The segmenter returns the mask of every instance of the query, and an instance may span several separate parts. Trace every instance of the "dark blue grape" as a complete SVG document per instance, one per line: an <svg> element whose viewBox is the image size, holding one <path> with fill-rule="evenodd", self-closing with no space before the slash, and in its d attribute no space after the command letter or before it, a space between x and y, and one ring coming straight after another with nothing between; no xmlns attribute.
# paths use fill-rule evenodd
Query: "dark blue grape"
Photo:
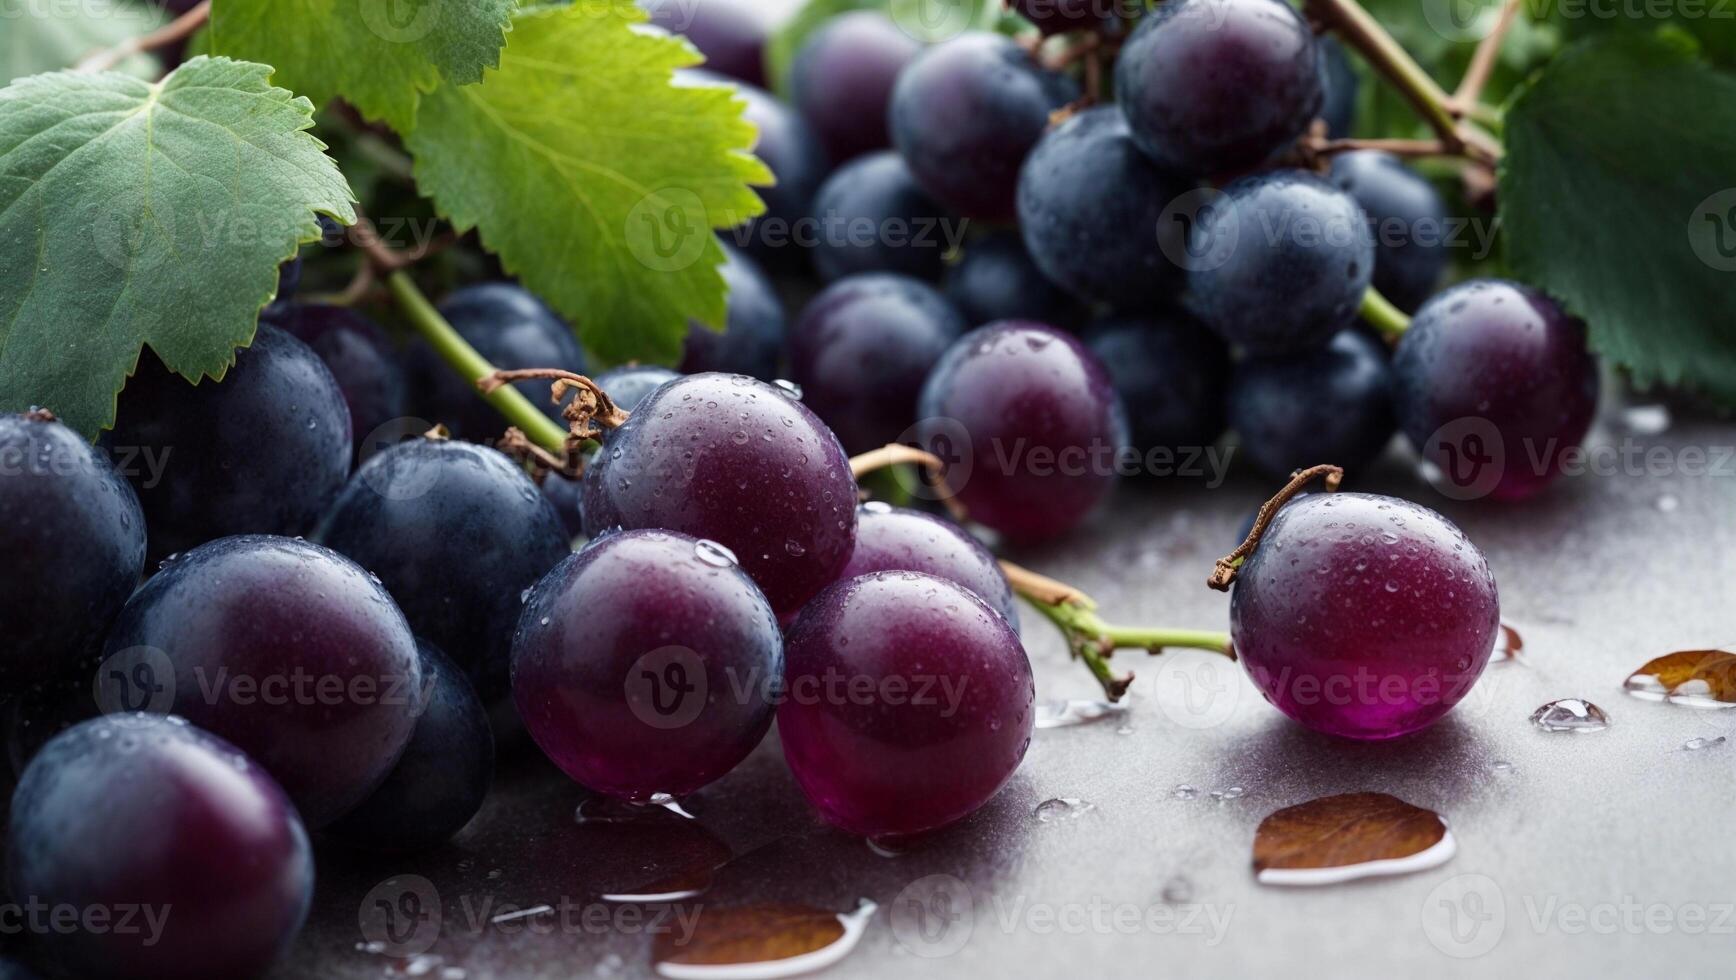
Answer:
<svg viewBox="0 0 1736 980"><path fill-rule="evenodd" d="M345 843L375 853L406 853L433 848L455 836L481 809L494 773L494 743L486 710L466 675L445 655L425 641L418 641L423 675L424 705L409 743L385 781L358 806L326 830L329 835Z"/></svg>
<svg viewBox="0 0 1736 980"><path fill-rule="evenodd" d="M813 251L814 268L825 281L833 281L855 273L892 272L932 281L938 279L944 269L946 255L963 226L918 185L899 155L889 151L867 155L838 169L819 190L813 205L815 247Z"/></svg>
<svg viewBox="0 0 1736 980"><path fill-rule="evenodd" d="M837 16L807 38L796 55L790 72L789 87L795 104L814 129L835 165L864 154L890 146L887 118L892 93L899 73L921 50L921 45L885 16L877 12L859 11Z"/></svg>
<svg viewBox="0 0 1736 980"><path fill-rule="evenodd" d="M916 420L916 410L924 379L943 353L967 328L961 317L937 291L920 281L902 276L874 274L843 278L818 295L799 316L790 341L792 379L804 389L804 403L832 428L848 453L862 453L898 440Z"/></svg>
<svg viewBox="0 0 1736 980"><path fill-rule="evenodd" d="M1097 322L1087 335L1088 345L1108 370L1125 405L1133 444L1143 455L1155 450L1181 451L1211 447L1225 430L1224 392L1230 377L1231 358L1222 341L1187 315L1173 312L1138 318L1112 318Z"/></svg>
<svg viewBox="0 0 1736 980"><path fill-rule="evenodd" d="M1355 472L1378 457L1396 433L1392 391L1392 373L1386 348L1379 340L1359 330L1346 330L1335 336L1326 348L1297 355L1248 358L1238 365L1228 398L1231 424L1241 437L1241 450L1266 474L1282 480L1298 469L1329 463Z"/></svg>
<svg viewBox="0 0 1736 980"><path fill-rule="evenodd" d="M1320 117L1327 123L1328 136L1335 139L1349 137L1353 134L1359 89L1359 80L1342 45L1334 36L1323 36L1316 39L1316 46L1319 53L1321 84L1323 95Z"/></svg>
<svg viewBox="0 0 1736 980"><path fill-rule="evenodd" d="M993 555L978 540L956 524L933 515L872 500L859 508L857 543L851 559L839 577L840 582L879 571L907 571L924 573L955 582L971 591L1000 613L1017 632L1020 623L1014 593Z"/></svg>
<svg viewBox="0 0 1736 980"><path fill-rule="evenodd" d="M764 596L723 547L670 531L639 530L604 536L561 564L538 584L520 622L513 655L513 690L528 731L553 762L580 784L615 797L643 803L658 794L685 795L726 774L760 742L772 722L776 687L783 675L783 650L777 619Z"/></svg>
<svg viewBox="0 0 1736 980"><path fill-rule="evenodd" d="M1338 155L1332 161L1331 180L1355 199L1367 216L1375 247L1374 287L1387 299L1405 311L1413 311L1435 291L1449 260L1445 245L1448 217L1444 202L1432 184L1392 155L1376 151L1356 151Z"/></svg>
<svg viewBox="0 0 1736 980"><path fill-rule="evenodd" d="M973 31L923 52L901 73L893 94L889 117L893 141L917 182L939 202L966 217L1007 224L1015 219L1019 171L1029 152L1048 129L1051 113L1080 98L1079 86L1068 77L1041 67L1032 54L1008 37Z"/></svg>
<svg viewBox="0 0 1736 980"><path fill-rule="evenodd" d="M511 283L498 282L460 288L439 305L439 311L471 346L498 369L556 368L582 374L586 371L586 357L570 326L527 290ZM415 408L431 422L446 425L453 435L479 441L498 437L508 424L482 397L473 384L458 375L425 344L412 346L409 359ZM551 404L548 381L522 381L515 386L552 419L560 420L559 408Z"/></svg>
<svg viewBox="0 0 1736 980"><path fill-rule="evenodd" d="M412 735L422 675L409 626L385 589L358 565L334 551L304 541L265 536L237 536L202 545L166 565L130 599L109 636L100 677L106 707L169 709L244 749L280 782L310 827L323 827L361 801L383 780ZM458 578L460 565L444 571Z"/></svg>
<svg viewBox="0 0 1736 980"><path fill-rule="evenodd" d="M1028 20L1045 34L1052 35L1079 30L1092 30L1107 31L1119 23L1120 18L1136 16L1144 10L1143 0L1008 0L1008 6Z"/></svg>
<svg viewBox="0 0 1736 980"><path fill-rule="evenodd" d="M767 381L776 380L779 372L779 362L785 342L786 314L773 285L756 262L735 249L725 246L726 263L719 269L728 291L727 323L721 333L697 322L690 325L678 371L688 374L712 371L746 375Z"/></svg>
<svg viewBox="0 0 1736 980"><path fill-rule="evenodd" d="M367 445L369 436L405 414L407 391L404 370L386 333L368 317L352 309L334 306L293 304L272 317L274 324L308 344L325 363L337 381L351 415L357 455L366 456L379 447Z"/></svg>
<svg viewBox="0 0 1736 980"><path fill-rule="evenodd" d="M1168 0L1142 20L1120 52L1116 66L1116 95L1140 148L1161 167L1175 173L1204 176L1232 173L1259 163L1301 134L1318 114L1322 104L1320 66L1312 32L1300 14L1284 0Z"/></svg>
<svg viewBox="0 0 1736 980"><path fill-rule="evenodd" d="M582 501L583 494L582 483L556 473L549 473L540 486L542 494L555 509L568 539L584 536Z"/></svg>
<svg viewBox="0 0 1736 980"><path fill-rule="evenodd" d="M0 416L0 552L13 569L0 593L0 696L15 694L25 685L68 674L100 644L101 638L138 582L146 560L146 522L135 492L102 454L46 412Z"/></svg>
<svg viewBox="0 0 1736 980"><path fill-rule="evenodd" d="M485 697L492 699L505 691L512 633L521 607L521 594L569 552L568 536L554 507L519 466L493 449L459 441L416 439L389 448L365 463L329 510L317 538L380 577L413 628L472 674Z"/></svg>
<svg viewBox="0 0 1736 980"><path fill-rule="evenodd" d="M280 266L279 284L272 304L285 304L293 301L299 289L304 269L303 261L298 255Z"/></svg>
<svg viewBox="0 0 1736 980"><path fill-rule="evenodd" d="M117 458L131 459L125 473L138 493L147 521L149 557L151 562L217 538L240 533L301 534L309 531L348 475L352 452L350 416L340 386L318 355L298 339L262 323L251 347L238 352L235 364L220 382L208 379L195 386L172 372L153 354L141 355L139 369L121 395L116 428L103 440Z"/></svg>
<svg viewBox="0 0 1736 980"><path fill-rule="evenodd" d="M1294 353L1321 347L1354 319L1371 280L1375 256L1362 210L1353 198L1319 177L1299 171L1278 171L1235 181L1200 215L1189 245L1191 261L1186 304L1190 310L1224 339L1254 355Z"/></svg>
<svg viewBox="0 0 1736 980"><path fill-rule="evenodd" d="M7 844L10 884L14 899L79 910L83 921L99 910L110 916L104 928L66 927L63 919L38 937L69 974L78 977L223 980L261 975L291 942L305 919L313 892L314 866L306 832L282 790L265 771L233 746L174 717L128 713L89 721L58 736L29 764L14 796ZM129 908L133 929L117 928Z"/></svg>
<svg viewBox="0 0 1736 980"><path fill-rule="evenodd" d="M1123 115L1112 106L1100 106L1078 114L1045 136L1028 158L1020 178L1018 207L1021 229L1031 257L1049 279L1082 299L1107 303L1124 310L1154 309L1171 303L1182 282L1181 270L1169 256L1186 256L1186 227L1165 211L1193 186L1190 180L1160 172L1133 144Z"/></svg>
<svg viewBox="0 0 1736 980"><path fill-rule="evenodd" d="M1020 235L1012 231L991 234L968 243L959 261L948 268L944 283L945 295L973 327L1004 319L1026 319L1066 326L1078 317L1077 305L1070 295L1050 281L1032 259Z"/></svg>
<svg viewBox="0 0 1736 980"><path fill-rule="evenodd" d="M628 412L633 411L644 398L661 385L681 377L679 373L663 367L637 365L611 369L596 376L592 379L610 398L618 408Z"/></svg>
<svg viewBox="0 0 1736 980"><path fill-rule="evenodd" d="M761 87L765 85L765 49L768 32L766 20L749 3L732 0L641 0L641 4L650 14L651 23L689 39L705 58L705 68L748 84Z"/></svg>

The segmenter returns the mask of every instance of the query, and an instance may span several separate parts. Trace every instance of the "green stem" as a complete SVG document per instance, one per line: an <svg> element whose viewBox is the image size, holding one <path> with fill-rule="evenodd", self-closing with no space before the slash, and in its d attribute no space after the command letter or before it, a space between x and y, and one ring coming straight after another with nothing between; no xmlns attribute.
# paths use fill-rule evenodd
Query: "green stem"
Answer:
<svg viewBox="0 0 1736 980"><path fill-rule="evenodd" d="M445 319L429 301L405 269L399 269L387 275L387 283L402 311L418 332L451 367L473 384L494 373L496 368L477 352ZM564 453L568 433L546 415L512 385L503 385L483 397L536 444L552 453Z"/></svg>
<svg viewBox="0 0 1736 980"><path fill-rule="evenodd" d="M1395 339L1403 335L1410 326L1411 318L1388 300L1371 286L1364 295L1360 311L1362 318L1388 338Z"/></svg>

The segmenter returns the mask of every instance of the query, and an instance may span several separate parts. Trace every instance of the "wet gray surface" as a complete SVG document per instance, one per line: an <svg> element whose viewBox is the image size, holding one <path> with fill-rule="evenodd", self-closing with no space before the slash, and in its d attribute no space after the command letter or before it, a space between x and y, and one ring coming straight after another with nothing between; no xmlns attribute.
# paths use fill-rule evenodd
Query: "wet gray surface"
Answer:
<svg viewBox="0 0 1736 980"><path fill-rule="evenodd" d="M891 858L815 823L783 767L775 739L694 801L698 821L578 826L572 813L585 794L526 750L509 763L483 815L452 845L432 855L375 864L323 850L315 917L278 976L528 978L649 975L651 928L683 928L674 917L652 924L644 906L605 903L597 895L722 862L698 906L796 900L846 912L866 897L881 905L859 947L828 976L1238 976L1437 977L1475 970L1529 977L1729 976L1736 949L1736 851L1727 828L1736 809L1736 714L1641 702L1622 693L1621 680L1650 657L1676 649L1736 645L1736 464L1723 460L1722 475L1691 475L1696 450L1727 454L1736 441L1733 427L1683 423L1660 435L1637 435L1606 423L1599 436L1607 445L1660 446L1661 467L1568 480L1543 500L1516 506L1448 502L1414 478L1400 453L1357 488L1407 495L1445 511L1486 551L1500 583L1504 618L1524 634L1523 660L1492 666L1466 702L1434 729L1389 744L1357 745L1304 732L1269 707L1234 667L1207 655L1120 656L1138 675L1128 714L1081 727L1038 731L1026 764L996 800L972 818ZM1269 485L1240 472L1218 490L1194 482L1128 486L1112 509L1062 547L1012 557L1087 589L1115 622L1222 628L1228 601L1202 582ZM1445 866L1413 875L1305 890L1258 886L1248 865L1255 826L1268 812L1324 794L1383 790L1446 815L1460 850ZM443 914L403 933L428 950L414 958L359 949L364 896L394 874L426 876ZM1045 624L1028 615L1025 629L1042 699L1093 696L1095 686ZM1542 734L1526 718L1539 704L1581 696L1607 709L1612 727L1594 734ZM934 874L956 901L924 934L893 926L893 909L933 895ZM1095 806L1043 822L1034 812L1043 800L1076 797ZM495 926L492 916L546 903L557 911ZM1726 735L1730 742L1690 752L1684 742ZM1241 797L1214 802L1210 792L1234 787Z"/></svg>

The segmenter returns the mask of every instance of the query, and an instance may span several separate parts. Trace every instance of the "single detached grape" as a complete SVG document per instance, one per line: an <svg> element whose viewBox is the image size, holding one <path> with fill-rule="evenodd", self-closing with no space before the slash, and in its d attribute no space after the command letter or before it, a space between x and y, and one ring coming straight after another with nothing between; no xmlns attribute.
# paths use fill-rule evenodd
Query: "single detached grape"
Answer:
<svg viewBox="0 0 1736 980"><path fill-rule="evenodd" d="M586 530L594 537L610 529L664 528L719 542L735 553L781 617L791 615L839 574L854 547L856 485L844 451L830 430L789 392L739 375L699 374L666 384L645 399L626 424L616 430L583 479Z"/></svg>
<svg viewBox="0 0 1736 980"><path fill-rule="evenodd" d="M1473 280L1439 294L1422 307L1393 355L1399 423L1420 454L1440 469L1444 488L1457 497L1493 496L1498 499L1524 499L1540 492L1559 474L1563 454L1580 445L1595 413L1600 384L1595 357L1587 350L1585 325L1565 312L1554 300L1527 286L1502 280Z"/></svg>
<svg viewBox="0 0 1736 980"><path fill-rule="evenodd" d="M785 342L786 330L785 311L773 285L755 261L737 250L724 246L726 261L719 269L728 291L727 320L722 333L696 322L690 324L679 372L689 374L713 371L747 375L765 381L775 380L779 375L779 362Z"/></svg>
<svg viewBox="0 0 1736 980"><path fill-rule="evenodd" d="M859 510L857 542L850 561L839 577L840 582L874 572L889 571L920 572L955 582L979 596L1017 631L1020 622L1013 590L992 554L978 540L956 524L922 512L874 501L863 504Z"/></svg>
<svg viewBox="0 0 1736 980"><path fill-rule="evenodd" d="M790 337L792 379L804 389L804 403L833 429L849 454L866 452L900 439L914 422L924 378L948 347L966 331L963 319L935 289L910 277L882 274L865 274L840 280L818 295L803 311Z"/></svg>
<svg viewBox="0 0 1736 980"><path fill-rule="evenodd" d="M1079 87L1071 78L1043 68L1030 53L1009 37L973 31L924 51L901 73L893 93L889 119L893 141L918 183L941 203L966 217L1007 224L1015 220L1018 174L1027 155L1049 127L1050 114L1079 98Z"/></svg>
<svg viewBox="0 0 1736 980"><path fill-rule="evenodd" d="M747 84L732 84L737 96L746 104L741 116L756 127L758 136L753 152L777 178L775 186L754 188L766 205L766 212L721 236L761 261L783 269L793 269L806 259L798 224L808 217L813 197L829 171L826 154L813 130L800 114L768 92ZM675 73L677 82L711 85L732 85L728 80L706 71L689 70Z"/></svg>
<svg viewBox="0 0 1736 980"><path fill-rule="evenodd" d="M1193 188L1191 180L1161 172L1134 146L1123 114L1109 105L1083 111L1047 134L1031 153L1021 174L1018 195L1018 219L1030 256L1049 279L1084 300L1108 303L1123 310L1157 309L1172 301L1183 280L1182 270L1170 256L1186 256L1187 227L1168 211L1174 202Z"/></svg>
<svg viewBox="0 0 1736 980"><path fill-rule="evenodd" d="M1324 349L1299 355L1249 358L1237 366L1228 401L1232 426L1241 437L1241 449L1263 472L1280 479L1309 466L1327 462L1355 472L1378 457L1396 434L1392 388L1392 371L1384 344L1370 335L1355 329L1341 332Z"/></svg>
<svg viewBox="0 0 1736 980"><path fill-rule="evenodd" d="M1474 685L1489 659L1500 621L1496 582L1481 552L1452 523L1428 508L1387 496L1340 493L1308 495L1283 507L1237 575L1233 589L1231 621L1232 643L1246 671L1269 701L1290 717L1316 731L1363 740L1391 739L1426 727L1445 715Z"/></svg>
<svg viewBox="0 0 1736 980"><path fill-rule="evenodd" d="M385 589L352 561L328 549L305 541L265 536L237 536L206 544L170 562L129 599L108 639L100 681L111 706L173 711L244 749L279 781L311 828L321 828L357 804L381 783L410 739L420 705L421 671L409 626Z"/></svg>
<svg viewBox="0 0 1736 980"><path fill-rule="evenodd" d="M1363 212L1352 197L1318 177L1299 171L1279 171L1235 181L1208 209L1202 210L1192 232L1187 307L1225 340L1255 355L1292 353L1318 348L1354 320L1371 280L1375 255Z"/></svg>
<svg viewBox="0 0 1736 980"><path fill-rule="evenodd" d="M708 0L698 3L687 0L646 0L642 5L650 14L651 23L688 38L705 58L705 68L751 85L763 87L766 83L765 70L765 49L768 32L767 23L751 3L740 0Z"/></svg>
<svg viewBox="0 0 1736 980"><path fill-rule="evenodd" d="M1007 231L988 235L969 243L959 261L949 267L944 280L944 293L970 326L979 326L999 320L1024 319L1066 326L1078 316L1077 304L1070 295L1050 281L1032 259L1017 231Z"/></svg>
<svg viewBox="0 0 1736 980"><path fill-rule="evenodd" d="M1321 36L1316 38L1316 47L1319 53L1321 85L1323 96L1320 116L1327 124L1327 135L1331 138L1345 138L1352 135L1360 86L1358 78L1342 45L1334 36Z"/></svg>
<svg viewBox="0 0 1736 980"><path fill-rule="evenodd" d="M525 606L514 645L513 684L515 702L530 734L553 762L580 784L608 795L639 803L663 793L680 796L701 788L728 772L760 742L770 725L784 664L778 621L762 593L723 546L669 531L630 531L605 536L562 563L539 584Z"/></svg>
<svg viewBox="0 0 1736 980"><path fill-rule="evenodd" d="M635 410L641 401L657 388L670 381L678 379L681 374L666 368L643 365L637 365L611 369L595 376L592 380L608 395L619 409L629 412Z"/></svg>
<svg viewBox="0 0 1736 980"><path fill-rule="evenodd" d="M73 977L222 980L262 975L300 930L312 898L314 867L306 832L283 792L267 773L236 748L173 717L127 713L92 720L63 733L47 745L26 770L13 799L7 847L12 900L80 910L79 926L42 929L39 938ZM99 910L111 916L104 929L85 926ZM130 908L133 929L113 928Z"/></svg>
<svg viewBox="0 0 1736 980"><path fill-rule="evenodd" d="M1176 173L1205 176L1234 172L1259 163L1304 132L1322 106L1320 67L1313 34L1300 14L1284 0L1179 0L1164 3L1141 21L1119 54L1116 70L1116 93L1138 146L1162 168Z"/></svg>
<svg viewBox="0 0 1736 980"><path fill-rule="evenodd" d="M962 225L916 183L904 161L894 152L871 153L839 168L818 191L813 206L816 242L813 252L814 267L824 281L833 281L853 273L894 272L928 280L940 278L947 255Z"/></svg>
<svg viewBox="0 0 1736 980"><path fill-rule="evenodd" d="M240 533L301 534L309 531L348 475L352 452L350 415L340 387L320 357L303 342L276 328L261 323L251 346L237 352L236 362L221 381L207 379L195 386L172 372L153 354L141 356L139 369L121 395L116 426L103 440L117 461L131 460L123 469L139 496L147 521L149 559L153 562L211 540Z"/></svg>
<svg viewBox="0 0 1736 980"><path fill-rule="evenodd" d="M0 552L12 568L6 587L0 590L0 633L5 639L0 655L0 694L13 695L28 684L67 674L100 645L101 638L138 582L144 565L146 545L145 519L133 488L116 472L110 461L72 430L41 411L20 415L0 415Z"/></svg>
<svg viewBox="0 0 1736 980"><path fill-rule="evenodd" d="M1231 357L1222 340L1184 314L1172 311L1147 317L1116 317L1096 322L1087 335L1088 346L1108 370L1126 408L1133 446L1143 454L1165 449L1179 455L1166 465L1184 464L1181 454L1212 447L1225 430L1224 394L1230 378Z"/></svg>
<svg viewBox="0 0 1736 980"><path fill-rule="evenodd" d="M554 368L584 374L587 360L570 326L531 293L516 284L497 282L459 288L440 304L438 309L465 341L499 370ZM459 376L424 343L411 346L408 359L417 411L431 422L446 425L453 435L479 441L498 437L508 425L468 380ZM560 421L560 409L550 403L548 381L519 381L514 386L552 419Z"/></svg>
<svg viewBox="0 0 1736 980"><path fill-rule="evenodd" d="M944 482L974 519L1017 542L1051 539L1071 529L1091 514L1113 489L1127 438L1125 413L1107 369L1079 340L1045 324L1010 321L979 328L960 339L946 353L925 382L919 412L923 446L946 464Z"/></svg>
<svg viewBox="0 0 1736 980"><path fill-rule="evenodd" d="M393 446L369 460L346 487L321 524L318 539L377 575L404 613L413 632L434 644L473 676L484 696L493 699L506 691L511 640L521 606L521 594L570 552L569 538L553 505L541 494L522 468L494 449L459 441L419 438Z"/></svg>
<svg viewBox="0 0 1736 980"><path fill-rule="evenodd" d="M423 677L424 704L409 743L385 781L358 806L326 830L329 835L355 847L376 853L411 852L435 847L456 835L479 812L491 784L495 762L495 748L486 710L464 672L431 644L418 640Z"/></svg>
<svg viewBox="0 0 1736 980"><path fill-rule="evenodd" d="M323 360L337 382L350 412L358 455L369 455L380 447L366 445L367 439L388 423L406 414L407 385L404 370L385 332L367 316L347 307L293 304L271 316L272 323L306 343Z"/></svg>
<svg viewBox="0 0 1736 980"><path fill-rule="evenodd" d="M1432 184L1389 153L1365 150L1339 154L1332 161L1331 180L1355 199L1367 216L1376 250L1373 285L1387 299L1406 311L1413 311L1433 293L1448 263L1446 241L1448 216L1443 201Z"/></svg>
<svg viewBox="0 0 1736 980"><path fill-rule="evenodd" d="M898 571L875 573L834 584L805 609L787 633L784 701L778 707L778 728L787 761L802 792L827 822L855 834L871 837L915 834L949 825L976 811L997 793L1015 771L1029 746L1034 720L1034 686L1028 657L1007 620L964 586L931 575Z"/></svg>
<svg viewBox="0 0 1736 980"><path fill-rule="evenodd" d="M893 88L900 72L922 49L921 45L884 15L866 10L838 15L808 37L799 50L791 68L789 87L796 106L818 135L833 164L841 164L863 154L891 146L887 120Z"/></svg>

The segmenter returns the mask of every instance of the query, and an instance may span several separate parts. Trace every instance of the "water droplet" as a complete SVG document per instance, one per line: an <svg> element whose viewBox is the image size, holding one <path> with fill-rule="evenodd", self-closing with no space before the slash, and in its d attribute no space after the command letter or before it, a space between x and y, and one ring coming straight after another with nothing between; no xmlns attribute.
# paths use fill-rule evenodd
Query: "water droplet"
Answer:
<svg viewBox="0 0 1736 980"><path fill-rule="evenodd" d="M1511 762L1504 760L1496 760L1491 764L1491 768L1494 772L1502 774L1510 773L1515 769Z"/></svg>
<svg viewBox="0 0 1736 980"><path fill-rule="evenodd" d="M1695 751L1724 745L1727 741L1727 736L1720 736L1710 739L1699 737L1690 738L1682 744L1682 749L1688 751Z"/></svg>
<svg viewBox="0 0 1736 980"><path fill-rule="evenodd" d="M799 384L786 380L780 379L773 382L774 387L787 397L799 401L803 398L803 390Z"/></svg>
<svg viewBox="0 0 1736 980"><path fill-rule="evenodd" d="M1173 791L1173 796L1178 799L1185 800L1191 800L1197 798L1198 794L1198 790L1193 786L1185 784L1180 784L1175 787Z"/></svg>
<svg viewBox="0 0 1736 980"><path fill-rule="evenodd" d="M1096 805L1077 798L1051 798L1037 805L1034 811L1039 822L1049 823L1065 819L1075 819L1094 809Z"/></svg>
<svg viewBox="0 0 1736 980"><path fill-rule="evenodd" d="M1638 435L1659 435L1669 430L1672 424L1672 416L1669 408L1663 404L1627 407L1621 414L1621 425L1630 433Z"/></svg>
<svg viewBox="0 0 1736 980"><path fill-rule="evenodd" d="M861 505L861 508L864 512L874 514L888 514L892 513L894 508L889 504L882 501L870 501Z"/></svg>
<svg viewBox="0 0 1736 980"><path fill-rule="evenodd" d="M1176 875L1165 882L1160 892L1161 899L1166 903L1175 904L1185 903L1191 900L1194 890L1192 882L1184 876Z"/></svg>
<svg viewBox="0 0 1736 980"><path fill-rule="evenodd" d="M1551 702L1541 706L1530 717L1531 722L1545 732L1586 732L1601 731L1609 726L1608 715L1596 705L1579 698L1568 698Z"/></svg>
<svg viewBox="0 0 1736 980"><path fill-rule="evenodd" d="M719 543L707 539L698 541L694 546L695 556L701 562L714 567L724 568L738 565L738 560L731 550Z"/></svg>
<svg viewBox="0 0 1736 980"><path fill-rule="evenodd" d="M1656 509L1664 513L1671 513L1679 509L1680 501L1678 497L1673 494L1666 493L1659 496L1655 502Z"/></svg>
<svg viewBox="0 0 1736 980"><path fill-rule="evenodd" d="M1210 793L1210 798L1216 802L1224 802L1230 800L1238 799L1245 795L1245 789L1240 786L1232 786L1222 790L1215 790Z"/></svg>
<svg viewBox="0 0 1736 980"><path fill-rule="evenodd" d="M799 542L794 539L787 539L784 548L787 554L793 557L800 557L806 554L806 548Z"/></svg>
<svg viewBox="0 0 1736 980"><path fill-rule="evenodd" d="M1038 729L1049 729L1079 726L1107 718L1124 716L1127 712L1125 705L1099 700L1053 700L1038 705L1035 714L1034 727Z"/></svg>

